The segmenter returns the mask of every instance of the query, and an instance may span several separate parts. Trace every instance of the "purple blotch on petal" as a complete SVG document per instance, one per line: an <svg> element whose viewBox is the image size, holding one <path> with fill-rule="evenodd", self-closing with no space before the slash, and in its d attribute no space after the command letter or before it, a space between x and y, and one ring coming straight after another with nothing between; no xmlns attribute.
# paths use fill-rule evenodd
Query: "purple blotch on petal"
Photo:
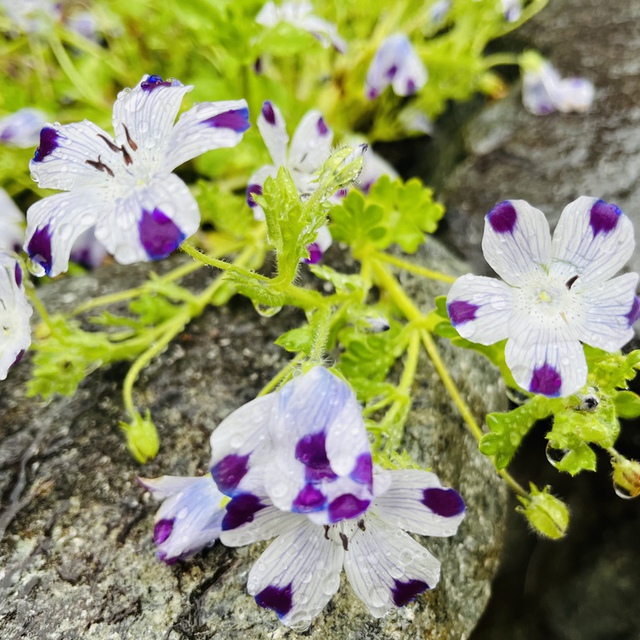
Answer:
<svg viewBox="0 0 640 640"><path fill-rule="evenodd" d="M392 65L386 72L386 74L387 78L392 79L394 78L398 70L398 69L397 65Z"/></svg>
<svg viewBox="0 0 640 640"><path fill-rule="evenodd" d="M247 463L251 454L242 456L234 454L230 454L219 461L216 465L211 468L211 474L219 490L226 495L233 495L243 477L245 476L248 470Z"/></svg>
<svg viewBox="0 0 640 640"><path fill-rule="evenodd" d="M274 110L272 105L270 101L265 101L262 107L262 114L266 120L270 125L275 126L276 122L276 118Z"/></svg>
<svg viewBox="0 0 640 640"><path fill-rule="evenodd" d="M308 482L317 482L324 478L335 479L337 476L331 468L329 461L327 457L325 445L326 435L324 430L314 434L306 435L298 441L295 451L295 458L305 465L305 480Z"/></svg>
<svg viewBox="0 0 640 640"><path fill-rule="evenodd" d="M495 206L487 215L486 219L490 224L496 233L508 233L512 232L517 220L517 213L510 201L503 201Z"/></svg>
<svg viewBox="0 0 640 640"><path fill-rule="evenodd" d="M447 310L452 323L455 326L459 325L472 320L476 319L476 312L479 308L478 306L463 300L459 300L451 302L447 306Z"/></svg>
<svg viewBox="0 0 640 640"><path fill-rule="evenodd" d="M317 128L319 135L324 136L328 134L329 130L322 116L318 119L317 124Z"/></svg>
<svg viewBox="0 0 640 640"><path fill-rule="evenodd" d="M292 605L292 582L286 586L281 588L273 585L268 586L255 596L255 601L259 606L273 610L281 618L291 611Z"/></svg>
<svg viewBox="0 0 640 640"><path fill-rule="evenodd" d="M11 366L12 367L18 364L22 359L25 353L25 350L23 349L18 352L14 361Z"/></svg>
<svg viewBox="0 0 640 640"><path fill-rule="evenodd" d="M354 518L364 513L369 506L370 500L362 500L351 494L343 494L330 503L328 509L329 521L335 523L345 519L349 519Z"/></svg>
<svg viewBox="0 0 640 640"><path fill-rule="evenodd" d="M292 509L294 512L305 513L321 510L326 506L326 496L319 490L310 484L307 484L297 495L292 504Z"/></svg>
<svg viewBox="0 0 640 640"><path fill-rule="evenodd" d="M167 87L172 85L172 81L163 81L162 77L157 75L150 75L146 80L141 83L141 89L149 92L159 87L163 86Z"/></svg>
<svg viewBox="0 0 640 640"><path fill-rule="evenodd" d="M163 543L168 539L172 532L174 523L174 519L163 519L158 521L155 525L154 530L154 544L159 545Z"/></svg>
<svg viewBox="0 0 640 640"><path fill-rule="evenodd" d="M427 589L429 589L429 585L423 581L415 579L411 579L405 582L395 579L394 581L394 585L391 590L394 603L397 607L401 607L413 600L418 595Z"/></svg>
<svg viewBox="0 0 640 640"><path fill-rule="evenodd" d="M251 184L247 186L246 196L248 205L253 208L257 206L257 204L253 197L254 194L260 196L263 194L263 186L256 184Z"/></svg>
<svg viewBox="0 0 640 640"><path fill-rule="evenodd" d="M417 88L416 84L413 79L409 79L407 80L406 91L407 95L411 95L415 93Z"/></svg>
<svg viewBox="0 0 640 640"><path fill-rule="evenodd" d="M453 489L445 488L428 488L423 490L423 496L421 502L434 513L443 517L453 517L458 515L465 510L465 504L458 492Z"/></svg>
<svg viewBox="0 0 640 640"><path fill-rule="evenodd" d="M319 263L322 258L323 254L322 250L318 244L314 242L307 246L307 250L309 251L309 257L304 260L306 264L315 264Z"/></svg>
<svg viewBox="0 0 640 640"><path fill-rule="evenodd" d="M48 224L44 227L36 230L28 244L27 252L31 260L42 267L47 275L49 274L52 266L51 236Z"/></svg>
<svg viewBox="0 0 640 640"><path fill-rule="evenodd" d="M253 521L254 514L267 506L262 504L257 496L248 493L235 496L226 506L226 513L222 521L221 527L223 531L234 529Z"/></svg>
<svg viewBox="0 0 640 640"><path fill-rule="evenodd" d="M141 218L138 225L141 243L147 254L153 260L157 260L165 258L184 241L185 236L172 220L156 207L153 212L143 210Z"/></svg>
<svg viewBox="0 0 640 640"><path fill-rule="evenodd" d="M248 108L227 111L216 115L203 121L203 123L216 128L226 128L231 129L239 133L246 131L250 126L248 119L249 115Z"/></svg>
<svg viewBox="0 0 640 640"><path fill-rule="evenodd" d="M40 143L34 154L34 161L41 162L55 150L58 146L58 132L54 128L44 126L40 133Z"/></svg>
<svg viewBox="0 0 640 640"><path fill-rule="evenodd" d="M562 383L562 379L560 373L552 366L546 363L541 367L534 369L533 375L530 383L529 390L534 393L538 393L550 397L554 397L559 395Z"/></svg>
<svg viewBox="0 0 640 640"><path fill-rule="evenodd" d="M596 236L600 233L606 234L615 228L622 213L622 212L616 205L607 203L602 200L598 200L593 205L590 212L590 218L589 223L592 229L594 236Z"/></svg>
<svg viewBox="0 0 640 640"><path fill-rule="evenodd" d="M628 320L628 326L630 327L637 321L640 316L640 300L638 296L634 296L634 300L630 312L626 316Z"/></svg>
<svg viewBox="0 0 640 640"><path fill-rule="evenodd" d="M373 88L369 88L366 93L366 97L370 100L372 100L378 97L379 93L378 89Z"/></svg>
<svg viewBox="0 0 640 640"><path fill-rule="evenodd" d="M23 279L23 273L21 268L19 264L17 263L16 262L15 268L14 275L16 283L19 287L22 285Z"/></svg>
<svg viewBox="0 0 640 640"><path fill-rule="evenodd" d="M363 453L358 457L354 468L350 475L351 480L352 478L356 483L371 485L373 480L372 473L372 459L370 453Z"/></svg>

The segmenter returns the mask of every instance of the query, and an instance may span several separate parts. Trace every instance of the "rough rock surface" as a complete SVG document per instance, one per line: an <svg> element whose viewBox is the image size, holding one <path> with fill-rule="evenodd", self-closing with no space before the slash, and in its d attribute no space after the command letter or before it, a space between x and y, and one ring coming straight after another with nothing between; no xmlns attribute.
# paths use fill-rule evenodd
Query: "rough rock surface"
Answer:
<svg viewBox="0 0 640 640"><path fill-rule="evenodd" d="M225 309L209 309L145 371L135 390L138 405L151 408L163 445L157 459L141 468L129 456L117 425L122 416L120 389L127 365L121 364L89 375L73 398L57 398L48 403L25 399L25 382L29 374L29 361L13 370L0 395L0 488L3 506L0 529L5 535L0 547L0 636L5 640L141 639L202 640L213 638L294 638L298 635L281 626L272 612L260 609L246 592L247 573L266 544L231 551L217 544L192 560L169 567L155 559L151 521L156 507L136 482L136 475L187 475L206 470L209 453L208 435L227 414L253 397L285 361L285 353L272 343L279 333L299 322L295 313L286 310L269 320L258 317L250 305L237 300ZM406 434L406 447L419 461L432 466L446 484L459 488L468 505L468 517L455 538L424 540L443 565L443 577L436 590L382 621L371 618L346 583L304 637L341 640L467 638L484 609L500 550L505 512L505 492L488 461L481 456L429 363L424 361L415 384L416 401ZM454 354L443 344L444 357L481 420L485 411L503 408L504 393L494 373L482 359L466 352ZM46 288L42 294L51 305L68 309L88 295L129 287L139 282L149 267L107 267L89 277L62 280ZM418 257L434 268L460 274L465 268L434 242ZM437 286L423 285L406 280L422 305L440 291Z"/></svg>

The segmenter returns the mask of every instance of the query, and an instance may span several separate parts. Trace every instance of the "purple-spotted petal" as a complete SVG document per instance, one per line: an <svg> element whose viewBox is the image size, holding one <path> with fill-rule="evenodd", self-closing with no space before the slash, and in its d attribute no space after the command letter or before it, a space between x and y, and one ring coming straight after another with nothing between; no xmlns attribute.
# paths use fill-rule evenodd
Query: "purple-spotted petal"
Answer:
<svg viewBox="0 0 640 640"><path fill-rule="evenodd" d="M218 490L211 476L187 477L165 476L154 479L140 479L141 484L150 491L155 499L164 501L155 515L154 541L158 548L158 555L165 563L185 558L214 543L220 536L223 518L225 514L222 504L224 497Z"/></svg>
<svg viewBox="0 0 640 640"><path fill-rule="evenodd" d="M249 575L247 586L249 594L255 596L258 604L274 610L284 624L300 631L306 629L314 618L325 606L340 586L340 574L344 553L343 547L325 537L323 528L302 520L294 528L281 535L271 544L254 565Z"/></svg>
<svg viewBox="0 0 640 640"><path fill-rule="evenodd" d="M238 101L208 102L198 104L180 116L178 121L171 132L164 167L167 171L171 171L185 162L196 157L209 150L236 146L241 140L245 131L249 128L249 117L247 104L245 100Z"/></svg>
<svg viewBox="0 0 640 640"><path fill-rule="evenodd" d="M230 502L226 504L226 509L221 526L223 531L236 529L253 521L256 513L267 507L267 504L263 503L259 496L249 493L235 495Z"/></svg>
<svg viewBox="0 0 640 640"><path fill-rule="evenodd" d="M211 474L219 489L226 495L234 495L238 489L239 484L246 475L248 471L248 464L250 453L244 455L230 454L224 457L211 468Z"/></svg>
<svg viewBox="0 0 640 640"><path fill-rule="evenodd" d="M93 228L91 228L81 234L74 243L71 252L71 260L88 269L94 269L101 265L107 253L105 248L96 240Z"/></svg>
<svg viewBox="0 0 640 640"><path fill-rule="evenodd" d="M581 389L587 382L587 366L583 348L576 335L574 325L562 327L562 325L542 326L537 323L528 323L526 316L517 323L523 328L516 336L509 339L505 349L505 360L517 384L525 390L551 397L562 397L570 395Z"/></svg>
<svg viewBox="0 0 640 640"><path fill-rule="evenodd" d="M405 533L374 516L364 519L364 530L357 529L350 540L344 563L346 574L355 593L365 604L373 616L380 617L391 609L403 606L425 590L433 588L439 580L440 572L440 563L423 547Z"/></svg>
<svg viewBox="0 0 640 640"><path fill-rule="evenodd" d="M288 166L293 170L305 174L311 174L320 169L331 153L333 141L333 132L328 126L321 113L316 110L311 110L304 115L297 127L291 142L288 159Z"/></svg>
<svg viewBox="0 0 640 640"><path fill-rule="evenodd" d="M542 116L550 114L557 109L558 97L562 81L556 69L549 62L545 61L540 64L539 68L531 70L526 70L523 74L522 101L525 109L534 115Z"/></svg>
<svg viewBox="0 0 640 640"><path fill-rule="evenodd" d="M307 248L309 252L309 258L305 259L305 262L311 264L317 264L322 258L322 257L332 244L332 236L327 225L323 225L318 231L315 241L310 245Z"/></svg>
<svg viewBox="0 0 640 640"><path fill-rule="evenodd" d="M254 201L253 194L262 195L265 180L269 177L275 177L277 174L277 168L272 165L265 165L251 175L247 188L247 202L251 209L255 219L260 221L265 219L264 212L261 206Z"/></svg>
<svg viewBox="0 0 640 640"><path fill-rule="evenodd" d="M113 212L111 206L92 190L79 189L68 193L60 193L42 199L31 206L27 212L27 226L24 248L32 261L33 271L38 277L46 274L53 277L67 270L70 255L75 241L88 229L94 226L98 220L112 219Z"/></svg>
<svg viewBox="0 0 640 640"><path fill-rule="evenodd" d="M149 259L154 260L162 259L168 257L182 242L186 237L180 229L160 208L156 207L153 211L142 210L142 215L138 223L138 228L140 241Z"/></svg>
<svg viewBox="0 0 640 640"><path fill-rule="evenodd" d="M289 140L284 119L278 107L270 101L266 101L263 105L257 121L258 128L275 166L279 167L287 164L287 148Z"/></svg>
<svg viewBox="0 0 640 640"><path fill-rule="evenodd" d="M36 147L40 139L40 132L46 121L46 117L44 113L37 109L27 108L23 108L1 119L0 120L0 143L10 146L25 148Z"/></svg>
<svg viewBox="0 0 640 640"><path fill-rule="evenodd" d="M564 208L554 234L552 247L553 263L551 269L552 274L568 279L576 275L580 276L574 286L578 291L592 283L602 283L617 273L632 256L635 245L633 227L628 217L622 213L617 206L592 197L582 196Z"/></svg>
<svg viewBox="0 0 640 640"><path fill-rule="evenodd" d="M513 289L497 279L467 274L457 279L452 286L447 298L447 308L452 324L463 337L474 342L489 345L504 339L510 335L510 318L513 307Z"/></svg>
<svg viewBox="0 0 640 640"><path fill-rule="evenodd" d="M444 537L454 535L465 516L465 506L463 500L455 490L443 487L435 474L418 470L394 470L388 472L391 481L388 489L376 497L371 507L371 511L388 523L398 528L423 535Z"/></svg>
<svg viewBox="0 0 640 640"><path fill-rule="evenodd" d="M512 285L521 285L529 280L531 276L545 270L551 259L551 241L548 223L543 213L522 200L508 200L498 204L486 215L482 246L485 259L489 264L504 281Z"/></svg>
<svg viewBox="0 0 640 640"><path fill-rule="evenodd" d="M585 78L575 77L571 77L562 80L558 92L557 105L557 109L564 113L574 112L581 113L588 111L593 102L595 91L593 83Z"/></svg>

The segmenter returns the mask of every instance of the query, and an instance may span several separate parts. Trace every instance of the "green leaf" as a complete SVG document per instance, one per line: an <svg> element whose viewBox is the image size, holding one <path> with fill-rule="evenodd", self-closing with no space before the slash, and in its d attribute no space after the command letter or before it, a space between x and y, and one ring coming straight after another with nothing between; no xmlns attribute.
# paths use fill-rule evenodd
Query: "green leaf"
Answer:
<svg viewBox="0 0 640 640"><path fill-rule="evenodd" d="M364 291L366 289L364 280L361 275L355 274L348 275L337 271L330 267L325 265L315 264L309 264L308 269L319 278L331 283L338 292Z"/></svg>
<svg viewBox="0 0 640 640"><path fill-rule="evenodd" d="M313 333L311 325L305 325L305 326L293 329L280 336L274 343L278 345L290 352L301 352L307 355L310 354L313 341Z"/></svg>
<svg viewBox="0 0 640 640"><path fill-rule="evenodd" d="M566 454L557 462L553 465L559 470L574 476L583 471L596 471L596 455L592 448L584 442L577 441L574 447L565 449Z"/></svg>
<svg viewBox="0 0 640 640"><path fill-rule="evenodd" d="M627 390L618 392L614 396L614 402L616 414L621 418L629 419L633 419L640 416L640 396L630 391Z"/></svg>

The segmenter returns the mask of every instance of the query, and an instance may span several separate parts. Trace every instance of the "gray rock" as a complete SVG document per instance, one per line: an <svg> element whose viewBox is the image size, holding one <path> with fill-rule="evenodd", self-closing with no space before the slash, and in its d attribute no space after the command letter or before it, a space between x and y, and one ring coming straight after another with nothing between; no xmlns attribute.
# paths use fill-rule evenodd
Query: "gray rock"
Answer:
<svg viewBox="0 0 640 640"><path fill-rule="evenodd" d="M136 475L190 475L207 470L209 434L227 414L252 398L286 360L286 354L272 343L278 334L300 322L300 315L287 309L273 319L260 318L243 300L234 300L227 308L206 310L144 373L136 389L136 402L150 408L163 442L158 457L142 468L128 454L117 425L122 416L120 389L127 365L119 363L86 378L75 396L44 403L24 398L29 362L16 368L2 387L1 410L0 479L4 508L0 520L0 529L6 532L0 547L0 636L4 639L123 639L292 638L299 636L281 625L272 612L260 609L246 592L247 573L267 543L232 551L218 544L191 560L168 567L155 558L151 523L156 506L136 483ZM416 602L379 621L369 616L344 579L341 589L304 637L330 639L466 639L484 609L500 549L505 513L505 492L489 462L481 456L428 361L423 361L415 385L416 401L407 426L406 447L417 460L432 467L445 483L459 489L468 504L468 516L455 538L424 541L443 564L443 577L437 588ZM481 358L469 353L455 353L443 343L442 354L480 421L486 411L504 408L504 393L495 373ZM54 306L71 307L89 293L101 293L138 284L149 267L108 267L90 276L59 281L43 289L43 297ZM433 241L418 257L427 265L457 274L465 269ZM426 310L442 287L421 284L407 277L406 284ZM203 272L193 279L202 286Z"/></svg>

